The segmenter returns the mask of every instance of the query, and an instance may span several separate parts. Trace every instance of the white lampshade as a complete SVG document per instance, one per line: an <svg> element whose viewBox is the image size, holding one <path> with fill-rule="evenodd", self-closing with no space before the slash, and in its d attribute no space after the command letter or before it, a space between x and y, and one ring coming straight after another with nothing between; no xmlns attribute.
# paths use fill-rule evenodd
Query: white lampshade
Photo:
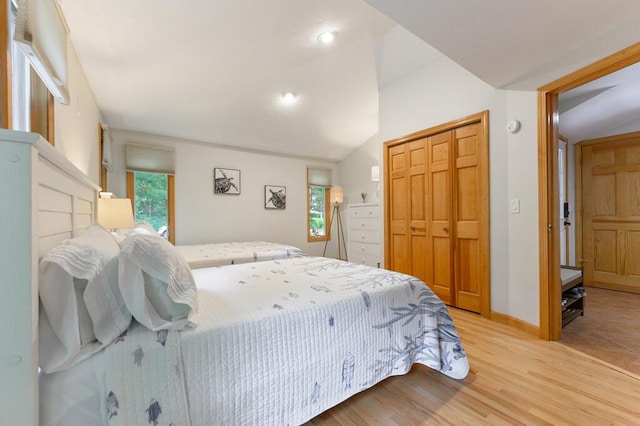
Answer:
<svg viewBox="0 0 640 426"><path fill-rule="evenodd" d="M332 186L330 190L330 199L331 203L339 204L343 203L344 197L343 190L341 186Z"/></svg>
<svg viewBox="0 0 640 426"><path fill-rule="evenodd" d="M131 201L132 200L128 199L100 198L98 201L97 222L104 227L110 230L114 230L122 228L134 228L134 222Z"/></svg>
<svg viewBox="0 0 640 426"><path fill-rule="evenodd" d="M378 182L380 179L380 173L379 166L372 166L371 169L371 181Z"/></svg>

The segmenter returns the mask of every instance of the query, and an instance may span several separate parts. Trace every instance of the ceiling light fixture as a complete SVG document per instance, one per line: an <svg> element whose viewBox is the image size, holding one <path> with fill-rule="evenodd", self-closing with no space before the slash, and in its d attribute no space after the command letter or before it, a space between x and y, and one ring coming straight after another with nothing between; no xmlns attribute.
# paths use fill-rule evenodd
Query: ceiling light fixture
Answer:
<svg viewBox="0 0 640 426"><path fill-rule="evenodd" d="M294 103L297 101L298 97L295 93L291 92L286 92L282 94L280 98L282 103L289 105Z"/></svg>
<svg viewBox="0 0 640 426"><path fill-rule="evenodd" d="M336 32L334 31L328 31L321 33L317 38L319 42L326 45L330 44L334 41L336 36Z"/></svg>

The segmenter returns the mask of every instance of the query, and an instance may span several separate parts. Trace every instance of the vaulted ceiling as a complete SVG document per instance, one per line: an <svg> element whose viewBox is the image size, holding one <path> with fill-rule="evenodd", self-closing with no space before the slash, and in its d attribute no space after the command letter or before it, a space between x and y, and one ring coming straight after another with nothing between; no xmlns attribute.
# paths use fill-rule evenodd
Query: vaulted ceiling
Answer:
<svg viewBox="0 0 640 426"><path fill-rule="evenodd" d="M518 90L535 90L539 86L640 40L640 3L636 0L544 0L528 1L496 0L482 2L475 0L411 0L391 2L383 0L192 0L186 2L147 0L59 0L69 26L73 43L105 121L111 127L265 151L335 160L339 160L378 132L378 89L396 76L427 65L431 59L443 53L494 87ZM565 112L577 115L580 106L628 90L618 82L608 81L605 86L567 95L565 107L571 98L575 104ZM385 58L394 57L392 63L380 64L380 40L399 24L416 35L415 42L393 45L393 38L387 40ZM614 102L617 119L634 116L638 109L618 110L635 99ZM330 46L320 44L316 36L326 30L336 31L336 41ZM278 97L285 91L296 92L298 103L284 106ZM574 133L580 138L590 132L584 131ZM632 82L637 72L630 71Z"/></svg>

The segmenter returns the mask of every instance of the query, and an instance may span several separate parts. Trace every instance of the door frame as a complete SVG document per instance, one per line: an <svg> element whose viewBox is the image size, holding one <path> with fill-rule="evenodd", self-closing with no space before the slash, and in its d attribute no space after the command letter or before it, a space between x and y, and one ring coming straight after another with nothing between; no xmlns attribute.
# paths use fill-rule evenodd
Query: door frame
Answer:
<svg viewBox="0 0 640 426"><path fill-rule="evenodd" d="M562 331L561 304L561 290L559 252L559 221L557 213L558 186L557 177L558 168L556 152L558 135L558 94L572 89L634 64L640 61L640 42L543 86L538 89L538 179L539 217L539 260L540 338L547 340L560 340Z"/></svg>

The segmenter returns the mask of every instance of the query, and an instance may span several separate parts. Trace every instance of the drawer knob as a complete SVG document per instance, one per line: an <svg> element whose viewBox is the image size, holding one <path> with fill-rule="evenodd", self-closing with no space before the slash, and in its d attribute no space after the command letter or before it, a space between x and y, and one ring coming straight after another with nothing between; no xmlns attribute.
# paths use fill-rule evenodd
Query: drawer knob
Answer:
<svg viewBox="0 0 640 426"><path fill-rule="evenodd" d="M365 235L362 235L361 238L362 239L364 240L365 239Z"/></svg>
<svg viewBox="0 0 640 426"><path fill-rule="evenodd" d="M363 246L361 249L362 252L365 252L365 248Z"/></svg>
<svg viewBox="0 0 640 426"><path fill-rule="evenodd" d="M365 224L363 223L362 222L361 227L363 227L364 229Z"/></svg>

